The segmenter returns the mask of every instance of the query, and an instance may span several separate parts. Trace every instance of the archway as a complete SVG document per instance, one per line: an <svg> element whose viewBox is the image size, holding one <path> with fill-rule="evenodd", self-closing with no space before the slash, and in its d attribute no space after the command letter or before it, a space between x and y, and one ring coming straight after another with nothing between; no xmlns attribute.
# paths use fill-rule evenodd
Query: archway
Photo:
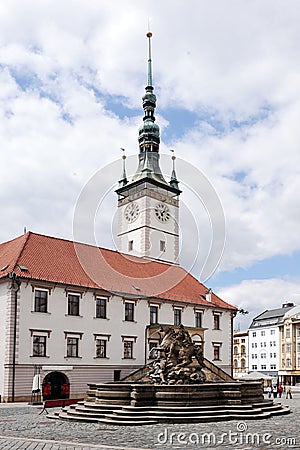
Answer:
<svg viewBox="0 0 300 450"><path fill-rule="evenodd" d="M69 398L69 388L70 384L68 378L64 373L60 372L49 372L45 377L43 381L43 400L58 399L64 399Z"/></svg>

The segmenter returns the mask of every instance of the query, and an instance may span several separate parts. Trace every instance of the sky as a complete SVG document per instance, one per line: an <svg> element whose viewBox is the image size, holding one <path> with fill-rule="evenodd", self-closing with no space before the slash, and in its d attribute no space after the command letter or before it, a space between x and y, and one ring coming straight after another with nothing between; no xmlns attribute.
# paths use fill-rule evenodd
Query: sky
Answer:
<svg viewBox="0 0 300 450"><path fill-rule="evenodd" d="M26 230L73 240L74 217L81 194L96 177L99 187L99 200L92 224L97 245L115 249L116 208L117 200L115 192L121 173L121 147L126 150L128 175L132 175L137 165L138 144L137 137L143 114L141 102L147 79L147 33L149 20L152 33L153 76L157 103L156 118L161 130L161 165L167 179L171 173L171 149L175 149L177 174L181 190L181 264L226 301L250 312L236 317L235 328L242 330L249 327L252 317L267 309L277 308L286 301L300 304L300 176L300 8L297 0L230 0L222 1L190 0L186 2L152 1L62 0L58 3L46 0L12 0L0 3L0 144L1 152L0 175L0 243L15 238Z"/></svg>

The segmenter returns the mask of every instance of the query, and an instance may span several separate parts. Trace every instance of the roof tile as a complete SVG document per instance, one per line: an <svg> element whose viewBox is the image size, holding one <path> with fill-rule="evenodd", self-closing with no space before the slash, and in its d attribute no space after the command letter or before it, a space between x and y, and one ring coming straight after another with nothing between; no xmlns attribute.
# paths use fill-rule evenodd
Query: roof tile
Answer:
<svg viewBox="0 0 300 450"><path fill-rule="evenodd" d="M86 288L101 289L112 292L141 297L141 296L185 302L235 310L237 309L212 293L212 302L207 302L205 296L207 288L189 273L181 267L131 256L119 252L90 245L29 232L9 242L0 244L0 269L8 264L8 267L0 273L0 278L7 276L9 272L14 271L19 277L65 284L69 286L81 286ZM25 266L29 271L20 270L19 266Z"/></svg>

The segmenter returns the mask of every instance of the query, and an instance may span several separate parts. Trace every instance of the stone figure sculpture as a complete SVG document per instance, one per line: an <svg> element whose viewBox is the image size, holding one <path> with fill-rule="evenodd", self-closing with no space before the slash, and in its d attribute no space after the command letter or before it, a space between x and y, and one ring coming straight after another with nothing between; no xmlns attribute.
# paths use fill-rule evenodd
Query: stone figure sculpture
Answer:
<svg viewBox="0 0 300 450"><path fill-rule="evenodd" d="M205 381L205 375L202 369L204 366L202 349L194 344L188 332L182 324L176 329L169 327L161 330L164 336L159 347L155 347L151 352L155 352L155 359L149 371L146 376L146 380L156 384L188 384L201 383Z"/></svg>

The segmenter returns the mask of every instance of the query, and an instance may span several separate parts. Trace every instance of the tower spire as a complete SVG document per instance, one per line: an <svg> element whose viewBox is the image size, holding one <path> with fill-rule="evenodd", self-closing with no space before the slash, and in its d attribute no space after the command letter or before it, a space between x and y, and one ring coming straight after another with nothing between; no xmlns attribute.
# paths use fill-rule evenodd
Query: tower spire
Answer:
<svg viewBox="0 0 300 450"><path fill-rule="evenodd" d="M133 178L133 182L143 178L151 178L162 183L167 184L166 180L164 178L159 165L159 155L160 133L159 127L155 122L155 118L154 114L156 106L156 97L154 93L152 65L152 48L151 44L152 32L148 31L146 35L148 39L148 52L147 75L147 85L145 88L145 93L142 99L144 112L143 123L139 129L139 136L138 138L140 151L139 152L139 165L136 173Z"/></svg>
<svg viewBox="0 0 300 450"><path fill-rule="evenodd" d="M151 40L152 34L150 31L147 33L148 41L148 85L146 86L151 86L153 85L152 74L152 65L151 48Z"/></svg>
<svg viewBox="0 0 300 450"><path fill-rule="evenodd" d="M176 157L174 154L174 150L172 149L169 150L173 153L172 156L172 171L170 181L170 185L174 188L179 189L179 182L177 178L175 167L175 163Z"/></svg>
<svg viewBox="0 0 300 450"><path fill-rule="evenodd" d="M126 160L125 149L123 148L121 148L122 153L123 151L122 158L122 177L119 181L119 187L121 187L125 186L128 182L126 174L126 166L125 162Z"/></svg>
<svg viewBox="0 0 300 450"><path fill-rule="evenodd" d="M169 190L178 195L180 191L178 188L178 183L175 172L174 161L173 162L173 170L170 183L165 180L161 170L159 160L160 130L155 121L156 97L154 93L153 78L152 55L152 33L149 29L147 33L148 54L147 65L147 84L145 88L145 93L142 98L142 102L144 113L142 125L139 127L138 136L139 147L138 164L137 170L130 181L126 178L125 166L123 166L123 174L119 184L119 189L128 188L133 183L139 182L147 180L155 184L158 183Z"/></svg>

